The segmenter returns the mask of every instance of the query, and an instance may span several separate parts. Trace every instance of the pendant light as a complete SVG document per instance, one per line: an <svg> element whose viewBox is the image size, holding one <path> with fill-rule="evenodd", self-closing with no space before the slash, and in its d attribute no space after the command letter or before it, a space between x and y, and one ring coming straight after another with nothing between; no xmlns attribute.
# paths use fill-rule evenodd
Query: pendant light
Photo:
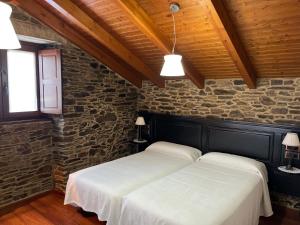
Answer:
<svg viewBox="0 0 300 225"><path fill-rule="evenodd" d="M0 2L0 49L16 49L21 48L21 46L14 29L10 19L10 16L12 12L12 8L9 5L2 2Z"/></svg>
<svg viewBox="0 0 300 225"><path fill-rule="evenodd" d="M180 7L178 3L171 3L170 6L170 10L172 14L173 24L173 38L174 36L173 44L172 53L164 56L164 64L161 71L160 75L163 76L184 76L185 74L181 60L182 60L182 56L178 54L174 54L175 47L176 43L176 29L174 13L178 12L180 9Z"/></svg>

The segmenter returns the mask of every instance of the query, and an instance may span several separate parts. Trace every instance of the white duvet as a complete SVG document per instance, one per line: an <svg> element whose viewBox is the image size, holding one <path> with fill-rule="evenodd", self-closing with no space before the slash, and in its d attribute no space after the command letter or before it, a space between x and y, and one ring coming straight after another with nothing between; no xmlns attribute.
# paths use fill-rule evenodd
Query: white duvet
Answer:
<svg viewBox="0 0 300 225"><path fill-rule="evenodd" d="M121 200L123 196L136 189L152 181L169 174L190 164L196 160L200 155L200 151L189 147L186 149L178 149L183 146L162 142L158 144L153 144L152 149L133 155L95 166L70 174L67 185L65 199L65 204L72 204L80 207L87 211L94 212L98 215L99 220L103 221L107 221L107 225L117 225L121 210ZM173 152L172 147L175 146L176 148Z"/></svg>
<svg viewBox="0 0 300 225"><path fill-rule="evenodd" d="M121 216L119 225L258 225L260 215L268 216L272 215L272 210L266 182L266 169L262 163L242 162L234 160L233 161L224 159L217 153L211 153L228 162L223 164L219 161L210 160L210 157L195 163L167 176L140 188L124 197ZM240 164L244 166L237 166Z"/></svg>

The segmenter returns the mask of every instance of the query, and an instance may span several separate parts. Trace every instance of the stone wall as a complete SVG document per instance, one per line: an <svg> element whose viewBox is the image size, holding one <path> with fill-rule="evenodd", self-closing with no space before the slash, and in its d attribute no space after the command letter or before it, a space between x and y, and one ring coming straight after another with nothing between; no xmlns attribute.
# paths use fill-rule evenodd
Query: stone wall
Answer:
<svg viewBox="0 0 300 225"><path fill-rule="evenodd" d="M64 105L63 109L64 113L63 119L55 119L56 129L54 142L56 147L54 152L55 166L54 170L55 184L57 189L64 191L68 174L73 171L130 154L132 147L129 143L134 137L134 122L136 114L137 90L129 83L120 77L103 65L87 55L79 49L72 46L64 46L62 50L63 66L63 85L64 97L63 101Z"/></svg>
<svg viewBox="0 0 300 225"><path fill-rule="evenodd" d="M197 116L202 117L249 121L261 123L277 123L300 124L300 78L295 78L291 79L288 78L284 79L258 79L257 89L248 89L242 80L236 79L206 80L205 89L199 89L192 84L189 80L168 80L164 89L158 88L149 82L144 82L143 87L140 91L138 101L138 110L144 110L161 113L167 113L177 115ZM271 198L273 203L294 209L300 210L300 198L278 193L271 193Z"/></svg>
<svg viewBox="0 0 300 225"><path fill-rule="evenodd" d="M65 186L69 173L84 168L123 156L129 154L133 146L130 145L130 141L134 136L134 121L136 114L137 89L114 72L74 45L18 8L14 8L13 16L13 21L15 28L19 34L41 38L55 41L60 43L50 47L60 48L62 53L63 104L63 116L58 118L54 116L54 126L53 139L54 149L53 151L54 163L53 167L55 188L61 191L65 191Z"/></svg>
<svg viewBox="0 0 300 225"><path fill-rule="evenodd" d="M215 80L206 80L204 89L199 89L188 80L177 80L167 81L166 89L160 89L148 82L145 82L139 94L138 109L143 110L181 115L188 115L204 117L221 118L225 119L249 121L264 123L290 123L292 124L300 122L300 78L287 79L258 79L257 89L248 89L242 80L229 79Z"/></svg>
<svg viewBox="0 0 300 225"><path fill-rule="evenodd" d="M134 121L136 114L137 89L118 75L74 45L18 8L13 7L12 21L18 34L55 41L58 43L50 47L60 48L62 52L63 104L63 115L59 117L53 117L53 121L34 121L7 123L0 123L0 208L5 205L28 197L39 192L44 192L53 188L64 191L67 178L70 172L129 154L132 148L130 141L135 135Z"/></svg>
<svg viewBox="0 0 300 225"><path fill-rule="evenodd" d="M1 123L0 126L0 208L5 205L36 194L50 190L53 188L52 170L52 145L51 141L52 123L51 121L30 121L26 122L17 122Z"/></svg>

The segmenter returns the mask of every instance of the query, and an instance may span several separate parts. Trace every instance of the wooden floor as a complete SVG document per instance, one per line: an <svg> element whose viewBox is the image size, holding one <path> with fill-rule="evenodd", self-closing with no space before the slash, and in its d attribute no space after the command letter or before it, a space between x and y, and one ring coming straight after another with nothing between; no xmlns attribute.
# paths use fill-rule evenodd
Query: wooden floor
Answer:
<svg viewBox="0 0 300 225"><path fill-rule="evenodd" d="M80 214L76 208L69 206L63 206L63 196L55 192L51 192L51 193L33 200L7 214L0 217L0 224L3 225L93 225L104 225L106 224L97 220L96 216L89 217L85 217ZM300 218L289 219L279 214L269 218L261 220L260 225L300 225Z"/></svg>

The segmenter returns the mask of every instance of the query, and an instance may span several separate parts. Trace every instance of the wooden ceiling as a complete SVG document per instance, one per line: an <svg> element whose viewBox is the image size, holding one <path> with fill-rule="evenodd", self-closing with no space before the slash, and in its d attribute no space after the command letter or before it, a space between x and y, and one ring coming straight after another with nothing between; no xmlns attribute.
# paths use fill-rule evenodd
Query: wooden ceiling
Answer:
<svg viewBox="0 0 300 225"><path fill-rule="evenodd" d="M175 52L182 54L187 78L200 88L204 87L204 79L235 78L243 78L249 88L255 88L256 78L267 77L300 77L300 0L178 0L182 10L175 14L177 37L177 43ZM165 0L13 0L9 1L19 6L95 57L138 87L141 87L142 80L147 79L160 87L164 87L164 80L159 75L163 62L163 56L171 51L172 39L172 19L169 9L171 1Z"/></svg>

